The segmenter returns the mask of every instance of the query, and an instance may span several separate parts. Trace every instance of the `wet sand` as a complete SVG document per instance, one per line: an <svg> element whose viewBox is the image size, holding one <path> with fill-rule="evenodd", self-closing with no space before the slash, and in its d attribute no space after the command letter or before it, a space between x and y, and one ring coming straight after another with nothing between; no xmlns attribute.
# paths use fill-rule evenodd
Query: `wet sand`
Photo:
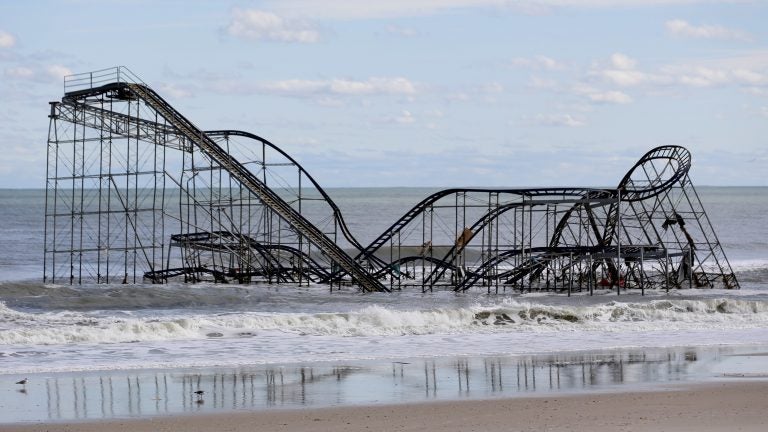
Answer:
<svg viewBox="0 0 768 432"><path fill-rule="evenodd" d="M758 349L677 349L563 353L534 356L412 359L405 361L378 360L254 366L238 368L86 371L80 372L42 373L25 376L0 375L0 423L57 422L99 420L283 409L299 409L370 405L377 406L460 400L479 400L524 397L554 397L572 393L577 394L647 390L673 384L710 382L730 374L765 374L765 357L739 354L765 351L765 346ZM199 403L196 391L204 391L204 403ZM24 378L29 380L23 386L15 383Z"/></svg>
<svg viewBox="0 0 768 432"><path fill-rule="evenodd" d="M0 376L0 431L234 431L267 430L300 431L415 430L444 431L643 430L698 431L721 430L768 430L768 375L765 346L743 347L686 348L545 354L536 356L416 359L407 362L375 360L357 362L251 366L247 368L89 371L33 374L26 377ZM16 382L28 377L24 385Z"/></svg>
<svg viewBox="0 0 768 432"><path fill-rule="evenodd" d="M652 391L629 391L618 393L602 393L481 400L468 400L396 405L357 406L204 414L104 421L2 425L1 429L8 432L47 431L109 431L113 432L132 431L249 431L258 430L281 431L446 431L630 431L768 431L768 381L742 380L703 384L674 386Z"/></svg>

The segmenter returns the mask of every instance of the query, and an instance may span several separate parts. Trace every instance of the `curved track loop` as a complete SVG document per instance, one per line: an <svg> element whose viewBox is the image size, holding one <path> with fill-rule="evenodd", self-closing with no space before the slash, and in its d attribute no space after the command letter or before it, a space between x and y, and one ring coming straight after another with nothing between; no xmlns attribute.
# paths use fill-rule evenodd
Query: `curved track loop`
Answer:
<svg viewBox="0 0 768 432"><path fill-rule="evenodd" d="M691 156L687 149L679 146L661 146L651 150L644 155L640 159L627 173L619 183L618 188L623 201L639 201L654 197L666 191L685 177L688 173L691 166Z"/></svg>
<svg viewBox="0 0 768 432"><path fill-rule="evenodd" d="M611 192L612 196L626 202L636 202L653 198L668 191L686 177L691 165L691 156L687 149L679 146L660 146L649 151L640 158L621 180L616 190ZM602 226L597 225L591 205L584 203L577 203L563 215L559 222L550 242L550 247L555 248L563 246L563 231L572 224L571 218L583 209L586 214L595 244L601 247L607 247L616 242L617 228L619 217L619 207L612 203L607 211L608 216ZM617 280L620 276L615 264L610 260L603 261L612 279ZM535 275L543 270L543 265L533 273Z"/></svg>
<svg viewBox="0 0 768 432"><path fill-rule="evenodd" d="M659 195L668 190L687 175L691 165L691 157L687 149L677 146L661 146L651 150L641 157L638 161L625 175L620 182L616 191L608 191L613 198L620 192L620 200L629 202L645 200ZM587 212L592 231L597 243L602 246L609 246L614 236L617 218L615 216L608 219L608 223L600 228L595 222L591 207L585 203L577 203L563 215L550 241L550 247L556 247L561 245L563 231L569 224L569 219L582 208ZM613 216L618 211L618 207L612 205L608 213Z"/></svg>

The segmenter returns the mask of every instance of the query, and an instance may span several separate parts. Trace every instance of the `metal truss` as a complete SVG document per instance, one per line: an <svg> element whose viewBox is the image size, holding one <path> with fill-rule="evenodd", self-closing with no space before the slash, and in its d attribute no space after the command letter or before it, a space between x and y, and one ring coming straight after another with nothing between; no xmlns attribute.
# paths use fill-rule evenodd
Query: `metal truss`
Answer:
<svg viewBox="0 0 768 432"><path fill-rule="evenodd" d="M254 283L353 285L364 291L451 289L461 291L479 287L489 292L546 290L568 292L576 290L705 287L739 288L737 281L688 175L692 157L683 147L665 146L651 150L634 165L614 189L572 188L508 189L449 189L435 193L414 206L369 245L359 244L331 197L298 162L271 142L248 132L230 130L202 131L126 68L120 67L66 77L64 98L51 104L48 146L44 275L52 283L163 283L170 280Z"/></svg>

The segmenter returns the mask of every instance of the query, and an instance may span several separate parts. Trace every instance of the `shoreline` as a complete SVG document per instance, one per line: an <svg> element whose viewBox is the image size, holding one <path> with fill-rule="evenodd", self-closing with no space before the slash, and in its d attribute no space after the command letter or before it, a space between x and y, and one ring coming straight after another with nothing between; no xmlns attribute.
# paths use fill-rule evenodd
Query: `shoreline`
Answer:
<svg viewBox="0 0 768 432"><path fill-rule="evenodd" d="M762 382L768 387L768 366L765 361L768 345L658 348L571 352L516 356L419 358L406 360L380 360L261 365L234 368L122 370L32 374L28 376L0 375L0 424L3 428L39 424L108 424L176 418L180 419L237 415L260 416L281 412L303 413L308 410L347 410L351 412L429 404L485 404L491 401L529 400L600 397L609 398L632 394L665 393L665 389L692 386L733 385L735 381ZM28 383L21 386L15 382L28 377ZM205 392L201 399L195 395L197 389Z"/></svg>
<svg viewBox="0 0 768 432"><path fill-rule="evenodd" d="M206 431L210 430L251 431L258 425L258 430L313 431L349 431L370 430L415 431L439 430L447 432L477 430L488 431L533 430L564 431L589 430L595 432L624 430L629 431L714 431L725 430L762 431L768 429L768 418L764 414L768 406L768 380L739 380L714 383L675 385L653 390L561 395L544 395L508 398L460 400L405 404L269 410L130 418L68 422L47 422L3 425L3 430L9 432L47 431L52 432L79 430L83 432L109 430L113 432L132 431Z"/></svg>

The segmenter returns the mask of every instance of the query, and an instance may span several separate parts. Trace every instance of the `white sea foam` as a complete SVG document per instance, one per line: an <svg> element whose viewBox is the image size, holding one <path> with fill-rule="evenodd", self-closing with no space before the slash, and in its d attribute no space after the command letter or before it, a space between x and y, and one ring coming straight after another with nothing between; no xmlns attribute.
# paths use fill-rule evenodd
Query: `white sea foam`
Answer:
<svg viewBox="0 0 768 432"><path fill-rule="evenodd" d="M736 272L745 271L764 270L768 270L768 260L764 259L741 259L737 260L731 260L730 262L732 269Z"/></svg>
<svg viewBox="0 0 768 432"><path fill-rule="evenodd" d="M713 298L692 300L669 299L640 302L626 302L614 301L603 304L584 306L557 306L507 299L495 305L475 305L466 307L401 310L378 305L362 307L348 312L320 313L263 313L253 312L217 314L136 316L130 314L108 315L93 313L63 312L28 313L16 311L0 304L0 345L32 345L98 343L120 343L144 341L183 340L253 336L265 331L275 331L300 335L348 337L515 332L561 332L585 330L611 333L677 329L723 329L768 327L768 302L736 299Z"/></svg>

